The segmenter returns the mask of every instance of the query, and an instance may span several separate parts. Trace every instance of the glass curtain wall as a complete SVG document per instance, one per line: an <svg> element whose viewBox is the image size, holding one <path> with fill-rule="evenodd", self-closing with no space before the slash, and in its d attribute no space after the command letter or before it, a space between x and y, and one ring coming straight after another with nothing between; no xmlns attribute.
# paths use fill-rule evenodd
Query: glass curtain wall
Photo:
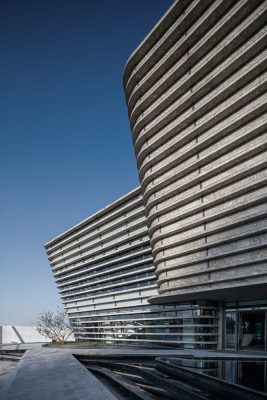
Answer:
<svg viewBox="0 0 267 400"><path fill-rule="evenodd" d="M267 345L266 341L267 333L267 305L263 306L254 307L238 307L225 310L224 319L224 345L225 349L240 350L263 351L267 351Z"/></svg>

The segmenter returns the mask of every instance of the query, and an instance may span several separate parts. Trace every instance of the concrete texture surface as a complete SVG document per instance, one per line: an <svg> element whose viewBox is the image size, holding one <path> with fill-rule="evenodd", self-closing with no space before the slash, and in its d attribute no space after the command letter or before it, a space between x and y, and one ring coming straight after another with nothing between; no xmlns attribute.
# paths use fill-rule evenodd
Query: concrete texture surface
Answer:
<svg viewBox="0 0 267 400"><path fill-rule="evenodd" d="M49 400L53 399L60 400L102 400L106 399L114 400L117 398L81 364L73 355L81 356L88 356L101 359L106 358L111 359L141 357L178 357L193 356L197 358L234 358L262 359L267 360L267 353L256 354L250 353L223 352L203 350L168 350L158 349L158 350L138 348L115 348L79 349L63 348L59 349L51 348L44 348L36 346L35 348L30 348L24 355L21 360L12 371L8 371L9 366L7 365L6 373L9 373L0 389L0 400ZM21 346L25 349L26 345Z"/></svg>
<svg viewBox="0 0 267 400"><path fill-rule="evenodd" d="M4 385L5 381L9 378L13 370L16 366L17 363L12 361L0 361L0 390L3 385Z"/></svg>
<svg viewBox="0 0 267 400"><path fill-rule="evenodd" d="M60 400L85 400L83 399L101 400L105 399L110 400L115 400L114 395L105 388L80 362L75 359L69 351L53 349L38 348L40 349L28 350L17 365L12 374L5 382L0 393L0 400L49 400L53 399Z"/></svg>
<svg viewBox="0 0 267 400"><path fill-rule="evenodd" d="M20 326L4 325L0 325L0 345L5 344L17 344L24 343L47 342L51 342L51 340L42 335L36 331L36 327L32 326Z"/></svg>

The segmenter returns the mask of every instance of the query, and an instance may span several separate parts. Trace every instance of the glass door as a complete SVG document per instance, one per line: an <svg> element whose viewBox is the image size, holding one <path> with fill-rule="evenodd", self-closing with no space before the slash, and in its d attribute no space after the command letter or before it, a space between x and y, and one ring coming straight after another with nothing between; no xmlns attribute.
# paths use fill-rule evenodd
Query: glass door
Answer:
<svg viewBox="0 0 267 400"><path fill-rule="evenodd" d="M237 348L237 312L231 312L233 311L229 312L225 312L225 349L229 349L236 350Z"/></svg>
<svg viewBox="0 0 267 400"><path fill-rule="evenodd" d="M265 315L265 311L243 311L239 313L239 324L238 345L240 350L255 350L264 351L265 349Z"/></svg>
<svg viewBox="0 0 267 400"><path fill-rule="evenodd" d="M267 351L267 312L264 310L259 310L248 310L244 311L240 310L231 310L225 312L224 325L224 348L231 350L240 350Z"/></svg>

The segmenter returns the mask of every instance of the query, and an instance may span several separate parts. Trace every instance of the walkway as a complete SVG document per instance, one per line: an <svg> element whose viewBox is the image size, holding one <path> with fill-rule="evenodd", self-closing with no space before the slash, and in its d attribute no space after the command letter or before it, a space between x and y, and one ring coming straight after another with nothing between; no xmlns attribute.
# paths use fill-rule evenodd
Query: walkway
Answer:
<svg viewBox="0 0 267 400"><path fill-rule="evenodd" d="M74 358L70 352L62 350L43 348L45 349L28 350L24 355L16 367L13 373L5 383L0 392L0 400L49 400L53 399L60 400L116 400L115 396L110 392L78 361Z"/></svg>
<svg viewBox="0 0 267 400"><path fill-rule="evenodd" d="M174 349L144 349L136 347L137 348L112 348L72 349L65 349L71 353L80 356L89 356L93 358L98 358L107 357L111 359L133 357L137 358L148 357L185 357L192 356L196 358L211 358L215 359L226 358L233 358L240 359L244 358L252 360L256 358L259 360L263 360L267 361L267 352L233 352L205 350L187 349L178 350Z"/></svg>
<svg viewBox="0 0 267 400"><path fill-rule="evenodd" d="M153 357L178 357L193 356L197 358L212 358L216 359L223 357L236 358L267 359L267 353L254 354L219 352L217 351L161 349L157 350L140 348L111 348L79 349L63 348L61 349L36 346L29 345L30 349L26 351L22 358L18 363L0 391L0 400L49 400L53 399L58 400L114 400L117 398L81 364L73 355L74 354L81 358L86 357L102 359L106 357L110 359ZM22 345L18 348L26 348L26 345Z"/></svg>

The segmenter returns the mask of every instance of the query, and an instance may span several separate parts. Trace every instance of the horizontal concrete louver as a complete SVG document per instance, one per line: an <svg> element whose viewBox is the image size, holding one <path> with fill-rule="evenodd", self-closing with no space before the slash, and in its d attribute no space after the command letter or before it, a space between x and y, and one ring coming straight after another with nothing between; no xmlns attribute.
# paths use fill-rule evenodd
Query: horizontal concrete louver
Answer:
<svg viewBox="0 0 267 400"><path fill-rule="evenodd" d="M148 303L148 298L157 295L157 287L155 271L140 188L137 188L48 243L46 246L57 287L69 319L73 322L79 322L75 329L75 336L77 340L95 341L105 341L119 343L150 343L165 344L167 339L169 345L179 347L217 347L218 328L217 309L213 304L178 306L171 304L167 308L159 305L153 306Z"/></svg>
<svg viewBox="0 0 267 400"><path fill-rule="evenodd" d="M160 295L152 299L153 303L177 300L204 298L206 292L267 283L266 232L266 175L267 81L266 40L267 2L255 0L194 2L185 2L178 0L130 58L126 66L124 78L125 91L140 177Z"/></svg>

